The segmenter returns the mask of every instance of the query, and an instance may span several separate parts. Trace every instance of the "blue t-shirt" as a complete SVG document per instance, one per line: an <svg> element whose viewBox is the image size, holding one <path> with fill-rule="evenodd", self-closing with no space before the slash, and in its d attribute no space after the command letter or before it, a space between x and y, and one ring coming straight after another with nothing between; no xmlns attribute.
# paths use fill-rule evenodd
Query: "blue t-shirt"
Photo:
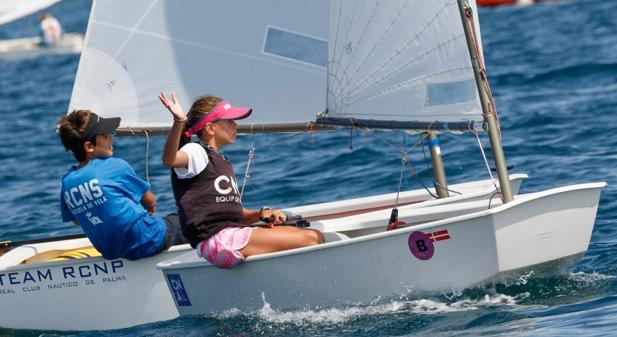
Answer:
<svg viewBox="0 0 617 337"><path fill-rule="evenodd" d="M152 255L162 244L165 236L166 226L165 222L162 218L150 215L141 204L142 195L150 188L149 184L137 176L132 167L124 160L112 157L93 160L81 168L72 167L62 178L61 201L61 209L63 221L70 221L76 219L96 249L107 259L122 258L133 260Z"/></svg>

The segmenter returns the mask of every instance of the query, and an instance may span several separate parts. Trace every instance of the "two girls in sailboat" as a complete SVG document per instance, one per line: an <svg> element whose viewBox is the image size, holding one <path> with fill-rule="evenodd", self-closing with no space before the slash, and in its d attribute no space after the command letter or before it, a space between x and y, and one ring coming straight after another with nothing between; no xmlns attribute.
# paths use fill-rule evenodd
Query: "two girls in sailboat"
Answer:
<svg viewBox="0 0 617 337"><path fill-rule="evenodd" d="M236 107L218 97L212 96L204 96L195 101L186 116L175 94L171 94L171 100L162 91L159 98L162 103L172 114L174 121L164 148L163 161L165 166L172 168L171 177L174 196L178 207L183 232L192 247L196 248L198 255L220 268L231 268L245 260L249 256L302 247L323 243L325 237L319 231L291 226L276 226L284 224L286 217L280 210L264 207L259 210L250 210L242 207L238 188L232 165L219 151L222 145L235 143L237 125L235 120L247 118L253 109ZM274 219L262 227L247 226L265 219ZM199 141L194 143L189 142L191 135L197 135Z"/></svg>

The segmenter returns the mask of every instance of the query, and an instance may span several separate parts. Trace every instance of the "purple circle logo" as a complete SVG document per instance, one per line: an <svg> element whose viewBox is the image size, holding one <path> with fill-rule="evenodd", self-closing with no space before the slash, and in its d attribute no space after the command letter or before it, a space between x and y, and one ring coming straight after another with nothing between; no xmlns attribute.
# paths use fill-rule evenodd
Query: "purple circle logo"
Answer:
<svg viewBox="0 0 617 337"><path fill-rule="evenodd" d="M411 233L408 239L408 245L411 252L417 259L423 260L427 260L431 258L434 254L434 246L432 241L426 234L422 232L418 231Z"/></svg>

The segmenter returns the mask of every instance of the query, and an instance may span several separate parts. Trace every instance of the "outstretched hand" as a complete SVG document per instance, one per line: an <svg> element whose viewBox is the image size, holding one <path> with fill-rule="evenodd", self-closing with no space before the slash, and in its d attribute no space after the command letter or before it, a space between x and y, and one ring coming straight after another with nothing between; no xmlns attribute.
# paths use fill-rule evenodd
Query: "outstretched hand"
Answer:
<svg viewBox="0 0 617 337"><path fill-rule="evenodd" d="M158 97L161 102L171 113L176 121L182 121L186 120L186 116L183 110L179 101L174 93L171 94L171 101L167 98L163 91L161 91Z"/></svg>

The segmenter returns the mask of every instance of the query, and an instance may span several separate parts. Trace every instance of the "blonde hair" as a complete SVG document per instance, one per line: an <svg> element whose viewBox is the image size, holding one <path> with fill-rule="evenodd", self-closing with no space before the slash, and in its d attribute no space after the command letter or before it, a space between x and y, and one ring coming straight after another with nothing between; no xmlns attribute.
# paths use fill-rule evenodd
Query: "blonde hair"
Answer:
<svg viewBox="0 0 617 337"><path fill-rule="evenodd" d="M203 118L209 114L223 99L216 96L207 95L200 97L194 101L187 115L187 121L185 125L179 147L181 147L187 143L190 142L190 138L185 136L184 133ZM198 137L202 137L201 136L203 128L197 132Z"/></svg>

